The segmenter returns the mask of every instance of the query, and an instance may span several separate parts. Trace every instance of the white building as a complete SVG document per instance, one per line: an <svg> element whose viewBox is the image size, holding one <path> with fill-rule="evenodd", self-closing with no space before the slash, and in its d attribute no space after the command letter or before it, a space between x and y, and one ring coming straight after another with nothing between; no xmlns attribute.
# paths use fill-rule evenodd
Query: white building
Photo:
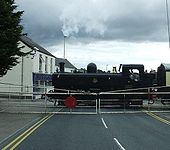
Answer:
<svg viewBox="0 0 170 150"><path fill-rule="evenodd" d="M56 67L56 60L60 60L65 62L67 67L68 62L64 59L58 59L45 49L31 40L31 39L26 36L22 36L21 38L20 45L18 46L23 46L25 47L21 50L26 53L29 52L31 53L26 56L22 57L19 59L20 63L13 67L12 70L9 70L6 75L0 78L0 92L11 92L19 93L25 96L33 96L32 93L35 92L44 92L44 90L49 91L52 87L52 73L54 73L58 67L57 65ZM67 70L73 70L73 68L67 68ZM24 94L26 93L30 92L29 93L31 94Z"/></svg>

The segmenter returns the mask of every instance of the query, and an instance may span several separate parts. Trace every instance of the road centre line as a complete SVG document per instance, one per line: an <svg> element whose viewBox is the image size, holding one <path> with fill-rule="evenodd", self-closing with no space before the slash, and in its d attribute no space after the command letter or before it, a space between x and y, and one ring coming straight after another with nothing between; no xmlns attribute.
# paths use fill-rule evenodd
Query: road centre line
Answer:
<svg viewBox="0 0 170 150"><path fill-rule="evenodd" d="M29 132L19 141L12 147L11 148L10 150L13 150L22 142L30 135L38 128L43 124L55 114L53 114L49 116L39 124L34 128L32 128L34 129Z"/></svg>
<svg viewBox="0 0 170 150"><path fill-rule="evenodd" d="M108 128L103 118L101 118L103 124L106 129Z"/></svg>
<svg viewBox="0 0 170 150"><path fill-rule="evenodd" d="M39 121L32 126L23 133L20 135L15 139L3 148L2 149L2 150L6 150L8 148L13 144L15 143L22 137L33 129L35 128L33 127L35 127L46 119L50 116L50 114L44 117Z"/></svg>
<svg viewBox="0 0 170 150"><path fill-rule="evenodd" d="M0 144L1 144L7 140L15 135L25 129L27 128L25 127L28 127L32 124L36 122L40 119L40 117L33 120L34 121L29 122L24 126L13 133L1 141L0 140Z"/></svg>
<svg viewBox="0 0 170 150"><path fill-rule="evenodd" d="M114 140L118 146L121 150L125 150L125 149L115 137Z"/></svg>
<svg viewBox="0 0 170 150"><path fill-rule="evenodd" d="M160 121L161 122L166 123L164 124L170 125L170 121L169 121L158 116L150 112L146 112L148 115Z"/></svg>

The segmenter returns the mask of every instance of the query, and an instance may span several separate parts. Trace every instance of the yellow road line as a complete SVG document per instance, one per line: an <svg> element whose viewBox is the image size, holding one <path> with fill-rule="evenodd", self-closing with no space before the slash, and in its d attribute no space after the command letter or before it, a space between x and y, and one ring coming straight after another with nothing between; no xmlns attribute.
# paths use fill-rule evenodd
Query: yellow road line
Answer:
<svg viewBox="0 0 170 150"><path fill-rule="evenodd" d="M18 140L28 132L31 130L37 125L44 120L50 116L51 115L48 115L44 117L39 121L31 127L28 129L14 140L3 148L2 149L2 150L6 150L8 148Z"/></svg>
<svg viewBox="0 0 170 150"><path fill-rule="evenodd" d="M158 116L150 112L146 112L148 115L166 124L170 125L170 121L169 121Z"/></svg>
<svg viewBox="0 0 170 150"><path fill-rule="evenodd" d="M38 128L43 124L55 114L53 114L49 116L39 124L29 132L20 140L12 147L11 146L10 150L13 150L22 142L29 136Z"/></svg>

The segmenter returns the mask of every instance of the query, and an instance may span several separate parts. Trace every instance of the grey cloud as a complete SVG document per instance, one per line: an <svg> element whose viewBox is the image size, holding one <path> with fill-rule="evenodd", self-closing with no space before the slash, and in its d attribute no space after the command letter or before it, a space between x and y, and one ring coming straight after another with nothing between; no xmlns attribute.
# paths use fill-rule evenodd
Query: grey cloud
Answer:
<svg viewBox="0 0 170 150"><path fill-rule="evenodd" d="M85 41L87 42L93 40L109 40L132 41L136 42L145 41L167 41L167 33L166 16L165 5L164 1L160 0L154 1L156 0L137 0L127 0L129 1L121 0L79 0L43 0L39 1L29 0L25 1L21 0L16 0L17 4L19 5L19 9L24 10L23 20L23 24L27 33L35 40L46 45L58 42L62 42L63 38L62 32L67 35L75 37L81 39L78 41Z"/></svg>

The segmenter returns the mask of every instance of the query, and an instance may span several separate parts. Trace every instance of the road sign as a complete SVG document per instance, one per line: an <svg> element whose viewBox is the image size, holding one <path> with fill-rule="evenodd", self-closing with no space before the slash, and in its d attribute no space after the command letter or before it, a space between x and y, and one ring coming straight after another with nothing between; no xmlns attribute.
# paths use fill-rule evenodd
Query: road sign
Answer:
<svg viewBox="0 0 170 150"><path fill-rule="evenodd" d="M66 107L70 108L71 109L76 107L77 105L77 101L75 97L71 96L70 96L68 97L67 97L64 103Z"/></svg>

